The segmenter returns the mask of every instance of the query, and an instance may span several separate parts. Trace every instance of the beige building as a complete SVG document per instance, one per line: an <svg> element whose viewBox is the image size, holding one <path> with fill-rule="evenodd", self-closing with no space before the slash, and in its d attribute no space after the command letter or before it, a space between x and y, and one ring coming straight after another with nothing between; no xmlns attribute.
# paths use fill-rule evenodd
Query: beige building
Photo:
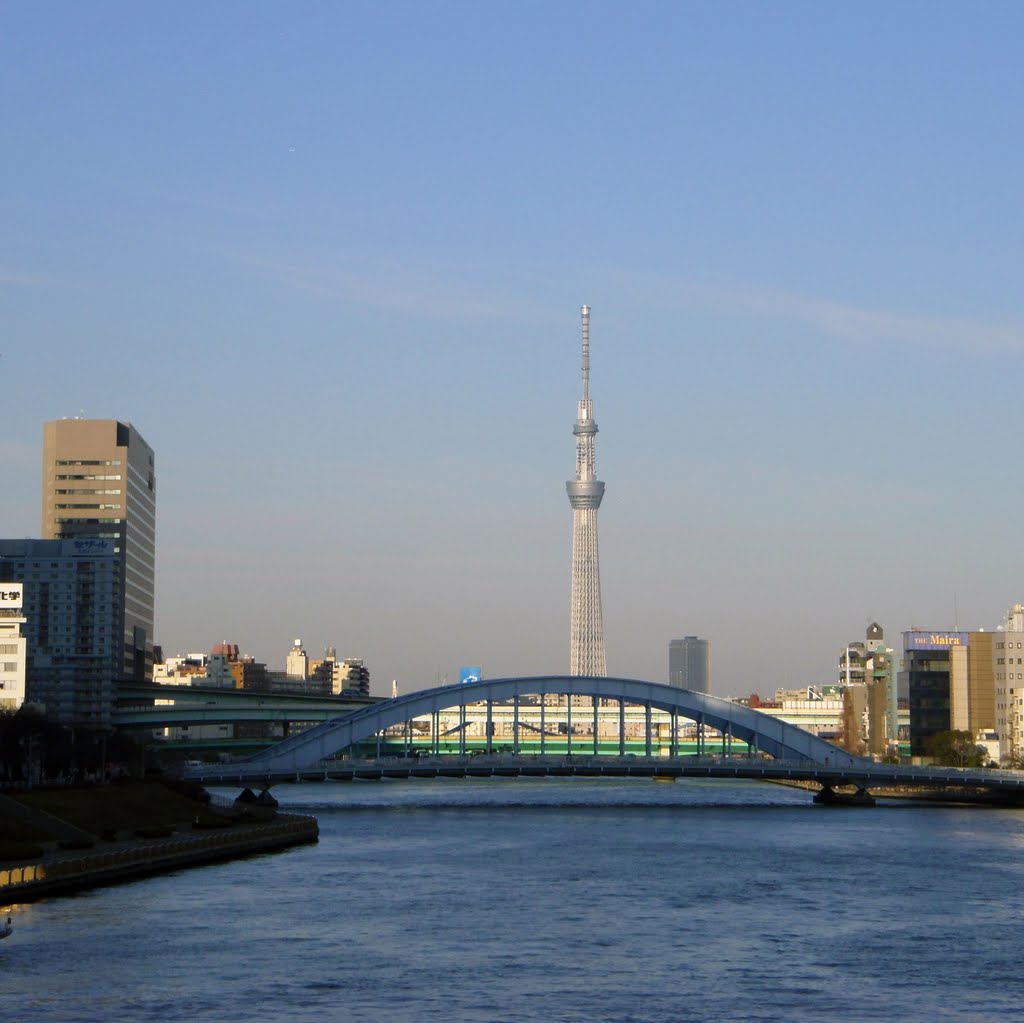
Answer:
<svg viewBox="0 0 1024 1023"><path fill-rule="evenodd" d="M119 576L112 623L120 644L119 675L139 680L152 677L155 577L155 473L153 451L132 425L113 420L64 419L44 424L42 528L44 539L63 539L87 543L92 540L111 540L119 562Z"/></svg>
<svg viewBox="0 0 1024 1023"><path fill-rule="evenodd" d="M966 645L950 647L950 729L970 732L973 737L981 732L994 729L996 722L995 649L997 644L1005 641L1004 634L979 631L969 633Z"/></svg>

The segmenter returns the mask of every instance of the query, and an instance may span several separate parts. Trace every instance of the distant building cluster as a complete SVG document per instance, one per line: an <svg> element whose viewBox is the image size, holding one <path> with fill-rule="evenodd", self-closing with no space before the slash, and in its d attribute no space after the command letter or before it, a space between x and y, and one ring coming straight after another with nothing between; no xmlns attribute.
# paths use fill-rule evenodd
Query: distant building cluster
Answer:
<svg viewBox="0 0 1024 1023"><path fill-rule="evenodd" d="M369 693L369 672L359 658L338 659L331 649L322 660L309 662L298 641L289 653L287 671L278 673L240 652L235 644L221 643L208 654L189 654L163 661L159 647L154 645L156 484L154 452L133 425L119 421L76 418L47 422L43 429L41 538L0 539L0 711L16 710L27 703L65 725L107 731L112 727L117 683L159 681L263 691L289 687L312 693Z"/></svg>
<svg viewBox="0 0 1024 1023"><path fill-rule="evenodd" d="M960 631L914 629L903 634L904 658L899 677L900 692L906 696L909 705L911 754L916 757L930 757L935 737L950 730L970 733L976 741L990 750L994 762L1018 761L1024 751L1024 605L1017 603L1008 610L1005 621L994 630Z"/></svg>
<svg viewBox="0 0 1024 1023"><path fill-rule="evenodd" d="M773 699L765 700L756 694L739 701L836 742L852 753L880 758L908 755L917 763L933 760L937 741L953 732L966 736L990 764L1019 765L1024 757L1024 605L1017 603L1008 610L1005 621L992 630L960 631L916 627L902 633L902 650L886 646L882 627L875 622L867 628L865 641L850 642L840 653L838 678L834 684L787 691L777 690Z"/></svg>
<svg viewBox="0 0 1024 1023"><path fill-rule="evenodd" d="M154 666L153 681L158 683L269 692L289 692L310 695L369 695L370 673L361 658L339 659L333 647L328 647L323 658L310 660L300 640L296 640L287 653L285 671L268 670L267 665L241 653L237 644L225 642L216 645L210 653L192 653L170 657Z"/></svg>

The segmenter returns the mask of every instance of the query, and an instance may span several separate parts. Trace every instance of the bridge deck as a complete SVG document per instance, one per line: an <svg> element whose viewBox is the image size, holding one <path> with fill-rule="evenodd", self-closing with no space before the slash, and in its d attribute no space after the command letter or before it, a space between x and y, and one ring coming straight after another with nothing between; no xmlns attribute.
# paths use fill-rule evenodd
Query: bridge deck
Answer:
<svg viewBox="0 0 1024 1023"><path fill-rule="evenodd" d="M487 756L446 756L327 761L304 770L269 772L258 764L238 763L193 769L189 776L208 784L271 784L283 782L336 780L340 781L431 778L572 777L707 778L813 782L824 788L854 787L868 791L894 788L946 793L948 801L968 800L968 793L982 791L994 802L1024 803L1024 773L993 770L969 770L877 764L865 760L856 766L828 767L805 762L792 762L755 758L729 757L542 756L502 754Z"/></svg>

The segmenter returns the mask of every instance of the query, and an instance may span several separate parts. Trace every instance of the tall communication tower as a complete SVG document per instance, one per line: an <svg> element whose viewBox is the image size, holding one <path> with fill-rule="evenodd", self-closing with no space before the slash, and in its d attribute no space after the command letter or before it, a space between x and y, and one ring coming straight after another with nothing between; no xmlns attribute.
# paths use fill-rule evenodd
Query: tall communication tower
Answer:
<svg viewBox="0 0 1024 1023"><path fill-rule="evenodd" d="M566 484L570 504L573 510L573 542L570 641L570 674L597 676L607 675L599 571L597 515L606 484L596 478L595 439L598 428L592 414L592 403L589 396L589 325L590 307L585 305L581 308L582 342L582 396L579 401L577 419L573 430L577 444L576 478Z"/></svg>

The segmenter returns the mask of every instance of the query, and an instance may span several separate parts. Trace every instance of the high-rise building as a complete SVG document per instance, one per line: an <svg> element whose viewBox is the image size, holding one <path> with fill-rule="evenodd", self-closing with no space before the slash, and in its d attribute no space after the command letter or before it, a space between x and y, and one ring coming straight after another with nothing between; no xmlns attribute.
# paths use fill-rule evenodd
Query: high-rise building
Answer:
<svg viewBox="0 0 1024 1023"><path fill-rule="evenodd" d="M332 692L339 693L357 693L369 696L370 674L361 658L348 658L337 663L332 686Z"/></svg>
<svg viewBox="0 0 1024 1023"><path fill-rule="evenodd" d="M582 332L582 390L574 432L577 450L575 479L566 484L569 499L573 512L572 585L570 621L570 675L605 676L606 663L599 570L597 513L603 497L605 484L596 478L595 439L598 428L593 418L592 402L589 396L589 307L581 307Z"/></svg>
<svg viewBox="0 0 1024 1023"><path fill-rule="evenodd" d="M153 653L155 570L155 472L153 451L132 425L112 420L64 419L44 424L43 471L43 538L111 541L119 561L119 585L111 615L120 648L116 675L141 681L152 676Z"/></svg>
<svg viewBox="0 0 1024 1023"><path fill-rule="evenodd" d="M900 689L908 693L911 754L916 757L927 757L932 753L931 742L936 735L951 729L951 652L955 647L967 646L969 637L965 632L941 630L937 631L914 629L903 634L903 667L900 673Z"/></svg>
<svg viewBox="0 0 1024 1023"><path fill-rule="evenodd" d="M0 590L9 591L12 583L21 583L23 592L22 618L26 646L25 663L25 701L43 708L46 714L66 724L102 729L109 728L114 701L114 683L121 660L120 644L111 609L119 605L122 571L113 541L83 538L74 540L0 540Z"/></svg>
<svg viewBox="0 0 1024 1023"><path fill-rule="evenodd" d="M1008 610L1005 624L993 639L993 696L995 727L999 737L1001 757L1005 762L1020 763L1024 755L1024 605L1017 603Z"/></svg>
<svg viewBox="0 0 1024 1023"><path fill-rule="evenodd" d="M306 651L303 647L301 639L296 639L287 656L286 667L286 675L290 678L306 681L309 676L309 659Z"/></svg>
<svg viewBox="0 0 1024 1023"><path fill-rule="evenodd" d="M669 683L674 686L710 695L710 644L708 640L693 636L687 636L682 639L671 640L669 646Z"/></svg>
<svg viewBox="0 0 1024 1023"><path fill-rule="evenodd" d="M873 621L866 629L864 641L849 642L839 654L837 689L844 701L843 745L851 752L864 752L880 756L892 754L898 743L898 711L893 653L886 645L884 631L879 623Z"/></svg>

